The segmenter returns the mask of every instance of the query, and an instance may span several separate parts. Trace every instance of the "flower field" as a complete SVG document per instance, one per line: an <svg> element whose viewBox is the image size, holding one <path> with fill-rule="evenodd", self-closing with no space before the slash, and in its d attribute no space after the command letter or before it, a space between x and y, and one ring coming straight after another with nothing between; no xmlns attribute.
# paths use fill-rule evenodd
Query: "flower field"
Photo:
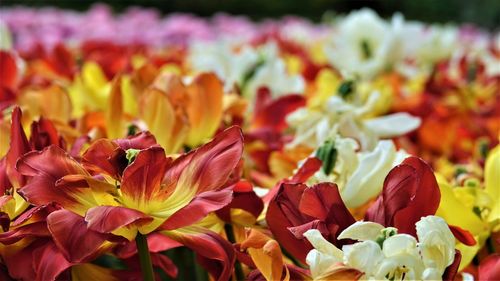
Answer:
<svg viewBox="0 0 500 281"><path fill-rule="evenodd" d="M180 13L163 16L151 9L131 8L116 15L106 6L98 5L85 12L55 9L3 8L0 12L0 280L235 280L500 280L500 34L468 25L437 25L408 20L401 13L385 19L367 8L316 23L294 16L256 22L240 16L218 14L208 19Z"/></svg>

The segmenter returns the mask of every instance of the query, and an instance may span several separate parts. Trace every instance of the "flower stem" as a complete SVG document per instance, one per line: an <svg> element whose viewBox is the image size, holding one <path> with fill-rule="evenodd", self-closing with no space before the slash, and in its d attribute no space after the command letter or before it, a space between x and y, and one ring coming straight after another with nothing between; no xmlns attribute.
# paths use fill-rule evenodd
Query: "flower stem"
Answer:
<svg viewBox="0 0 500 281"><path fill-rule="evenodd" d="M245 276L243 272L242 267L239 261L237 260L236 260L234 265L236 278L237 281L245 280ZM227 237L227 238L233 245L236 241L235 236L233 230L232 225L229 224L225 224L225 227L224 227Z"/></svg>
<svg viewBox="0 0 500 281"><path fill-rule="evenodd" d="M143 275L143 280L146 281L154 281L154 275L153 268L149 251L147 242L147 238L144 234L138 233L135 240L139 256L140 263L142 275Z"/></svg>

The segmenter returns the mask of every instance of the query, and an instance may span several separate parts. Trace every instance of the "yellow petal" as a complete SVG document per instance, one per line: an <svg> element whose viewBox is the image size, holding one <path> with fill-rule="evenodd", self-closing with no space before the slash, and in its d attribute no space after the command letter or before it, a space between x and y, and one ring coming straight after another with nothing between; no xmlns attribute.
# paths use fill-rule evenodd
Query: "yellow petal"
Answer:
<svg viewBox="0 0 500 281"><path fill-rule="evenodd" d="M494 227L499 226L500 216L500 145L497 145L493 150L489 152L486 162L485 167L485 191L494 201L488 220L490 223L494 223Z"/></svg>
<svg viewBox="0 0 500 281"><path fill-rule="evenodd" d="M192 147L195 147L203 143L213 135L219 126L222 118L223 102L223 86L220 80L213 74L201 74L187 87L188 103L186 109L191 127L187 139L187 144Z"/></svg>
<svg viewBox="0 0 500 281"><path fill-rule="evenodd" d="M123 97L121 89L122 80L121 76L117 76L112 82L111 90L109 95L108 102L108 106L106 112L107 137L111 139L115 139L124 137L124 131L123 108Z"/></svg>

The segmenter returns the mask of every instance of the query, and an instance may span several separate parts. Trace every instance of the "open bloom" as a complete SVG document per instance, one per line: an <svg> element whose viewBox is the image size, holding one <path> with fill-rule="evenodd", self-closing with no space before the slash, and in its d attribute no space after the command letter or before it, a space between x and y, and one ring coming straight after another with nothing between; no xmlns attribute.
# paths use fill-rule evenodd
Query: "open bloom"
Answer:
<svg viewBox="0 0 500 281"><path fill-rule="evenodd" d="M233 169L239 161L242 153L242 137L239 129L231 128L221 134L213 141L200 148L173 160L166 157L162 148L151 144L154 140L152 136L142 133L134 138L114 141L102 140L94 143L83 156L85 165L92 173L87 170L58 147L51 146L40 152L28 153L18 161L18 169L22 174L32 176L32 180L21 189L20 193L33 205L45 205L53 202L85 218L88 228L103 233L110 233L123 236L130 240L134 238L138 231L144 235L160 228L170 230L190 225L200 220L210 212L221 208L231 200L232 195L231 186L226 184ZM50 161L52 165L44 165Z"/></svg>
<svg viewBox="0 0 500 281"><path fill-rule="evenodd" d="M426 216L416 223L417 237L406 234L397 234L397 229L392 227L386 228L377 223L360 221L347 228L339 235L339 239L351 239L359 241L353 244L344 246L341 250L323 238L320 232L315 229L309 230L304 234L315 248L307 255L307 260L314 278L329 274L325 271L338 269L341 265L354 268L364 273L361 279L390 280L440 280L448 266L452 265L455 259L455 241L452 233L445 221L441 217L431 216ZM342 263L337 268L330 266L334 263Z"/></svg>
<svg viewBox="0 0 500 281"><path fill-rule="evenodd" d="M347 71L358 75L364 79L370 79L381 72L389 68L399 57L400 52L399 47L400 26L396 19L391 24L380 18L373 10L363 9L359 11L352 12L339 23L338 30L338 34L333 35L332 43L325 46L325 52L330 62L342 71Z"/></svg>

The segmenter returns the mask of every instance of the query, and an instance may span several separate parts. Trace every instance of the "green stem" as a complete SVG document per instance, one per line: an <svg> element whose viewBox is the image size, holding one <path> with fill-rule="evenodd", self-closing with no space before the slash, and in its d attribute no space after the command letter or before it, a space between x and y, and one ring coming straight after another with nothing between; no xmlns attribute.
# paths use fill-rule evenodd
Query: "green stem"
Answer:
<svg viewBox="0 0 500 281"><path fill-rule="evenodd" d="M147 242L147 238L146 236L141 234L142 233L138 233L135 240L136 242L141 268L142 273L144 281L154 281L154 275L153 268L149 251Z"/></svg>
<svg viewBox="0 0 500 281"><path fill-rule="evenodd" d="M245 276L243 272L242 267L239 261L237 259L235 262L234 268L235 266L235 273L237 281L245 280ZM229 224L225 224L225 231L228 239L233 245L236 241L232 226Z"/></svg>

